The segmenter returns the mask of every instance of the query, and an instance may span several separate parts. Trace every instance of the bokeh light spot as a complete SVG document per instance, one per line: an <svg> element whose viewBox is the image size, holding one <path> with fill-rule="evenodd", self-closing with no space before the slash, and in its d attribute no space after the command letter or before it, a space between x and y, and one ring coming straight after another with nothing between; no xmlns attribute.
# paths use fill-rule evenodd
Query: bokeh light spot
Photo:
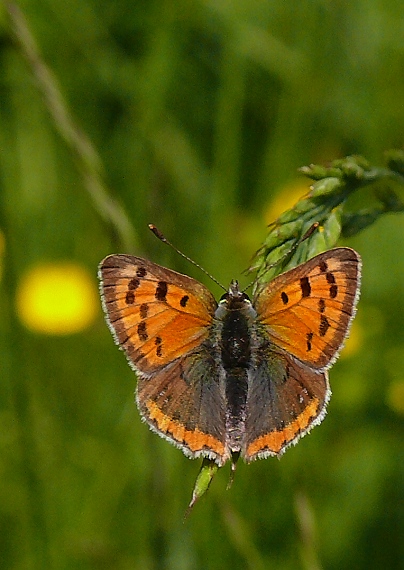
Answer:
<svg viewBox="0 0 404 570"><path fill-rule="evenodd" d="M391 383L388 390L387 396L387 400L390 407L396 412L404 416L404 381L402 380L400 381L396 381Z"/></svg>
<svg viewBox="0 0 404 570"><path fill-rule="evenodd" d="M341 353L342 358L350 357L359 351L363 343L363 330L361 325L358 320L354 320L350 330L349 335L344 344L344 347Z"/></svg>
<svg viewBox="0 0 404 570"><path fill-rule="evenodd" d="M32 331L54 335L64 335L79 332L88 327L94 320L99 310L98 293L95 282L87 270L80 265L72 262L38 264L23 276L17 289L16 304L18 316L24 325Z"/></svg>
<svg viewBox="0 0 404 570"><path fill-rule="evenodd" d="M311 183L305 178L299 178L283 186L277 195L272 200L265 213L265 219L269 225L273 222L283 213L294 206L298 201L300 199L309 192Z"/></svg>

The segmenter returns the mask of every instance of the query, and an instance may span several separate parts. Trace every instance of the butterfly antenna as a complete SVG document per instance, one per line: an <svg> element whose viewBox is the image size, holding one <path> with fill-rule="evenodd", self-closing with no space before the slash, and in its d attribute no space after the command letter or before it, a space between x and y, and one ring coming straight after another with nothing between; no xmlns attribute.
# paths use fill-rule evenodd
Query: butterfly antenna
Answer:
<svg viewBox="0 0 404 570"><path fill-rule="evenodd" d="M274 267L279 264L285 262L285 260L290 260L290 259L302 242L309 238L319 226L319 222L314 222L310 227L300 239L296 241L288 251L280 258L275 262L267 266L264 273L268 272ZM248 286L244 288L242 292L244 292L256 282L255 278Z"/></svg>
<svg viewBox="0 0 404 570"><path fill-rule="evenodd" d="M155 225L149 223L148 227L157 238L161 241L169 246L178 254L200 270L221 288L227 292L227 289L217 280L208 272L201 266L174 246L162 233Z"/></svg>

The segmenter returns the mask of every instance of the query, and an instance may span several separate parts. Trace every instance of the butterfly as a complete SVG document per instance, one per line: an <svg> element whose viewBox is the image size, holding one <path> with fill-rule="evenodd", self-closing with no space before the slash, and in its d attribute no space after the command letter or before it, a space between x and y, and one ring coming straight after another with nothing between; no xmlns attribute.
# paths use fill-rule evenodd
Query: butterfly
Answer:
<svg viewBox="0 0 404 570"><path fill-rule="evenodd" d="M350 248L335 248L318 255L258 288L251 301L234 280L218 303L206 287L194 279L141 258L128 255L110 255L101 262L99 270L103 306L112 334L138 376L136 399L141 416L151 429L178 447L190 458L207 457L220 467L237 453L247 462L270 456L278 456L323 420L331 394L327 371L337 358L355 313L360 287L361 260L358 254Z"/></svg>

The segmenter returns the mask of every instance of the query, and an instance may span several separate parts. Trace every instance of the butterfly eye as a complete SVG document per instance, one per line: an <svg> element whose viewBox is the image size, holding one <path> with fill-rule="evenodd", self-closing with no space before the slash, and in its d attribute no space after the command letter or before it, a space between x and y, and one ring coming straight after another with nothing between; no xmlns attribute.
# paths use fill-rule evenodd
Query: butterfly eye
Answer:
<svg viewBox="0 0 404 570"><path fill-rule="evenodd" d="M219 303L223 304L224 302L228 301L229 297L230 297L229 293L226 293L222 295L219 301Z"/></svg>

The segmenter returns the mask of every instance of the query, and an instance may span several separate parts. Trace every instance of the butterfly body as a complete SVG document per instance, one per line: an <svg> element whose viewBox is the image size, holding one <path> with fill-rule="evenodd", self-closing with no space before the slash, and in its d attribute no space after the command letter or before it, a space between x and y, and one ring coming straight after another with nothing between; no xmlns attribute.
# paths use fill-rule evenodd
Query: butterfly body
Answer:
<svg viewBox="0 0 404 570"><path fill-rule="evenodd" d="M218 304L207 289L197 281L141 258L123 255L111 255L100 264L101 288L104 307L112 333L138 375L137 403L142 417L152 429L178 447L189 457L207 456L221 466L235 453L239 453L247 462L272 455L279 455L322 420L330 394L327 370L336 358L353 318L359 290L360 260L355 251L337 247L279 276L259 290L251 301L234 280Z"/></svg>
<svg viewBox="0 0 404 570"><path fill-rule="evenodd" d="M217 339L212 346L219 371L219 376L223 378L225 398L226 424L225 428L227 449L232 453L239 453L242 449L245 430L246 409L248 389L248 374L253 366L252 359L252 351L253 329L256 313L247 295L239 291L237 282L232 281L228 293L223 296L216 310L213 328L214 332L213 337Z"/></svg>

